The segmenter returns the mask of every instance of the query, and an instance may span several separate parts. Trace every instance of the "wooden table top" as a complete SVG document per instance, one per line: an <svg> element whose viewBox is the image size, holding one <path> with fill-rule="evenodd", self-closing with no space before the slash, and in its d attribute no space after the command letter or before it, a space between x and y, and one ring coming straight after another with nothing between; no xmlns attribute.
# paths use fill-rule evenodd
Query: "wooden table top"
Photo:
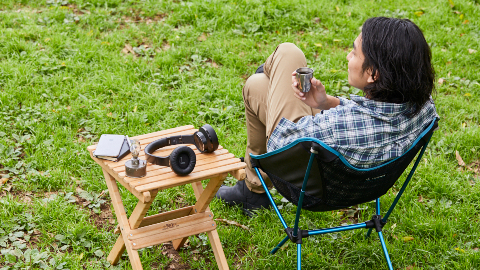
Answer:
<svg viewBox="0 0 480 270"><path fill-rule="evenodd" d="M154 190L160 190L182 185L210 178L223 173L229 173L241 181L245 176L245 171L246 163L242 162L227 150L220 145L216 151L209 153L202 153L198 151L194 145L185 144L193 149L196 155L196 164L194 170L188 175L184 176L180 176L174 173L170 167L155 165L147 162L147 173L145 177L139 178L133 178L125 176L125 162L132 158L131 154L129 154L117 162L100 159L94 157L92 152L96 149L96 145L92 145L87 148L92 158L106 171L124 186L131 191L135 191L135 195ZM142 151L138 157L145 160L145 154L143 150L150 143L161 138L178 135L189 135L197 131L192 125L188 125L133 137L130 139L139 139ZM158 149L154 154L161 156L168 156L178 145L173 145Z"/></svg>

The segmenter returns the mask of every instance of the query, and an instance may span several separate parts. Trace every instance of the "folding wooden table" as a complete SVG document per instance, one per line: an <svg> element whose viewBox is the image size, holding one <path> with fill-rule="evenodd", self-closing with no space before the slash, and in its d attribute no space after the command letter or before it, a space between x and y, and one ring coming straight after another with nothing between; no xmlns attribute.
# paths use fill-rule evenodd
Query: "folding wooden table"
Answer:
<svg viewBox="0 0 480 270"><path fill-rule="evenodd" d="M147 176L140 178L134 178L126 177L124 163L132 157L128 155L118 162L94 158L93 152L97 146L93 145L88 147L91 156L102 168L111 198L118 224L116 232L120 234L107 259L112 265L116 265L126 248L133 270L143 269L138 252L139 249L169 241L172 241L175 249L181 248L189 236L201 233L207 232L219 269L229 269L216 228L216 224L208 205L229 173L239 180L245 179L245 170L246 164L242 162L227 150L220 146L212 153L200 153L194 145L189 145L196 153L197 162L194 171L186 176L177 176L169 167L147 164ZM158 192L165 189L191 183L197 200L194 205L146 217L145 216ZM190 125L133 137L139 140L143 149L152 141L168 136L193 134L197 129ZM140 200L128 219L117 185L117 181ZM178 145L161 148L154 155L167 156ZM204 190L200 180L211 179ZM138 158L145 159L143 150Z"/></svg>

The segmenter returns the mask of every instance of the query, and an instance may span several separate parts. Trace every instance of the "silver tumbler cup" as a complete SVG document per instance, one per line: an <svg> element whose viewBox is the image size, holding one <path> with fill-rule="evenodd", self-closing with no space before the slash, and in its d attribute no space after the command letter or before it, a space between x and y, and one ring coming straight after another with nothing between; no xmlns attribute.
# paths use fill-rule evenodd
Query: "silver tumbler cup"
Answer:
<svg viewBox="0 0 480 270"><path fill-rule="evenodd" d="M313 78L313 74L314 70L310 68L304 67L296 69L296 78L298 85L297 87L303 92L307 92L310 90L311 84L311 79Z"/></svg>

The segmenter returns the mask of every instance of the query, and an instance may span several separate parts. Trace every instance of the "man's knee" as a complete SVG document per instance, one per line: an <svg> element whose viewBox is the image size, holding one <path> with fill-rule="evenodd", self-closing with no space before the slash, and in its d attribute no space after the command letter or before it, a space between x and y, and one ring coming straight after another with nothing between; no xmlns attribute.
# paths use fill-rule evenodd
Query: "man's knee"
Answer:
<svg viewBox="0 0 480 270"><path fill-rule="evenodd" d="M276 50L276 54L278 54L282 56L282 58L283 58L287 57L292 59L305 58L305 56L304 54L295 44L291 43L283 43L279 45L278 46Z"/></svg>
<svg viewBox="0 0 480 270"><path fill-rule="evenodd" d="M254 74L249 77L245 83L245 84L242 90L243 99L245 104L247 104L248 100L249 95L250 97L251 85L255 83L255 78L254 78L256 74Z"/></svg>
<svg viewBox="0 0 480 270"><path fill-rule="evenodd" d="M264 74L260 73L261 74L254 74L249 77L246 82L242 90L243 98L245 104L249 103L248 102L248 97L255 96L259 94L258 91L264 92L266 93L268 89L268 79Z"/></svg>

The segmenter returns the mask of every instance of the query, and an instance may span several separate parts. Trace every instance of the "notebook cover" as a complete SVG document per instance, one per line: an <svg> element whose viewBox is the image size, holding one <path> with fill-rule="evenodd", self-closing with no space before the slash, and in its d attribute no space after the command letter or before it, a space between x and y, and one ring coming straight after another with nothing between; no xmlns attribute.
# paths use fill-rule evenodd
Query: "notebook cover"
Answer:
<svg viewBox="0 0 480 270"><path fill-rule="evenodd" d="M130 147L127 141L127 139L125 139L124 143L120 152L120 153L115 161L117 161L123 158L124 157L129 153L130 153Z"/></svg>
<svg viewBox="0 0 480 270"><path fill-rule="evenodd" d="M121 151L118 157L100 156L96 155L98 156L95 157L108 160L116 162L120 160L124 157L129 153L130 153L130 148L128 143L126 139L125 139L123 144L122 147Z"/></svg>
<svg viewBox="0 0 480 270"><path fill-rule="evenodd" d="M96 156L100 156L115 157L119 156L120 152L125 141L125 135L103 134L100 138L99 142L96 149L93 154Z"/></svg>

